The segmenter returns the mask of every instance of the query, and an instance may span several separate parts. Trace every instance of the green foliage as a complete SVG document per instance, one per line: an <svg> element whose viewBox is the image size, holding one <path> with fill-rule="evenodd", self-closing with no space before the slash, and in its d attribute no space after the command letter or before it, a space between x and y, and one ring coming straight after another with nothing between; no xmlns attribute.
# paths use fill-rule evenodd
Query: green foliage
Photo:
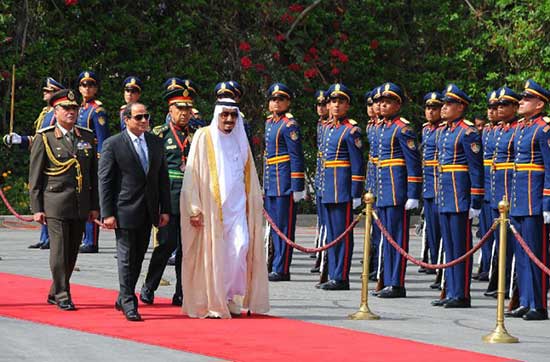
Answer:
<svg viewBox="0 0 550 362"><path fill-rule="evenodd" d="M315 166L315 116L312 96L315 89L325 89L333 82L342 81L355 92L350 116L363 125L366 119L362 96L366 91L387 80L403 85L408 99L402 113L418 127L423 122L421 100L426 92L441 89L449 82L455 82L475 99L469 114L485 114L485 95L487 91L505 84L520 90L525 79L532 78L550 87L550 33L545 25L550 15L550 3L502 0L460 1L441 0L351 1L286 0L224 1L191 0L183 2L174 0L79 0L77 5L67 6L63 0L5 0L0 3L0 133L8 130L9 92L9 74L12 63L17 64L15 130L23 134L32 132L32 124L42 107L40 90L45 76L51 76L72 88L80 71L90 67L102 77L99 97L109 113L111 130L114 134L119 128L118 110L122 102L122 80L129 75L138 75L146 83L142 101L149 106L156 124L163 123L166 107L161 97L163 80L171 76L189 77L199 85L197 106L208 121L214 100L213 87L218 81L230 79L238 80L246 88L241 108L252 125L257 142L254 146L257 164L261 165L263 125L266 110L265 91L274 80L284 82L296 92L291 112L301 124L304 137L308 179L312 178ZM26 177L26 153L2 148L0 154L1 171L9 167L19 177Z"/></svg>

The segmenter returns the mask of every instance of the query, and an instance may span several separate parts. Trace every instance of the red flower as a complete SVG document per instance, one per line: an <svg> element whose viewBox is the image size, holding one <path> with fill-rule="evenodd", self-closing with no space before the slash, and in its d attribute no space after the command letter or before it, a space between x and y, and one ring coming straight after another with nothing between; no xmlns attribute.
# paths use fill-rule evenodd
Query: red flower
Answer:
<svg viewBox="0 0 550 362"><path fill-rule="evenodd" d="M277 52L273 54L273 58L277 61L281 60L280 59L280 54L281 53Z"/></svg>
<svg viewBox="0 0 550 362"><path fill-rule="evenodd" d="M303 58L303 61L307 63L308 62L312 60L312 58L310 54L305 54Z"/></svg>
<svg viewBox="0 0 550 362"><path fill-rule="evenodd" d="M304 7L303 5L299 4L293 4L289 6L289 11L297 13L303 11Z"/></svg>
<svg viewBox="0 0 550 362"><path fill-rule="evenodd" d="M338 58L340 62L345 63L349 61L349 57L346 54L342 53L338 55Z"/></svg>
<svg viewBox="0 0 550 362"><path fill-rule="evenodd" d="M252 63L251 59L247 56L243 56L240 61L241 62L241 66L245 69L247 69L251 67L253 63Z"/></svg>
<svg viewBox="0 0 550 362"><path fill-rule="evenodd" d="M11 73L8 71L1 71L0 74L3 78L4 79L9 79L11 77Z"/></svg>
<svg viewBox="0 0 550 362"><path fill-rule="evenodd" d="M339 69L335 67L336 68L332 68L331 73L333 75L337 75L341 72L340 71Z"/></svg>
<svg viewBox="0 0 550 362"><path fill-rule="evenodd" d="M281 42L285 40L285 35L283 34L277 34L275 37L276 41Z"/></svg>
<svg viewBox="0 0 550 362"><path fill-rule="evenodd" d="M258 136L253 136L252 139L252 144L257 146L261 144L261 138Z"/></svg>
<svg viewBox="0 0 550 362"><path fill-rule="evenodd" d="M288 65L288 69L292 71L296 72L300 71L301 67L299 64L295 63L292 63Z"/></svg>
<svg viewBox="0 0 550 362"><path fill-rule="evenodd" d="M315 55L314 56L318 54L318 49L314 47L310 47L308 51L311 55Z"/></svg>
<svg viewBox="0 0 550 362"><path fill-rule="evenodd" d="M78 0L65 0L65 5L68 6L73 6L78 4Z"/></svg>
<svg viewBox="0 0 550 362"><path fill-rule="evenodd" d="M248 42L244 41L242 41L239 45L239 50L243 51L244 52L249 52L251 48L250 44Z"/></svg>
<svg viewBox="0 0 550 362"><path fill-rule="evenodd" d="M263 64L256 64L254 65L256 70L256 71L261 72L265 71L266 69L265 65Z"/></svg>
<svg viewBox="0 0 550 362"><path fill-rule="evenodd" d="M3 39L0 43L5 44L6 44L10 43L13 39L13 37L7 37Z"/></svg>
<svg viewBox="0 0 550 362"><path fill-rule="evenodd" d="M340 39L344 42L348 40L349 36L347 35L349 34L343 33L340 34Z"/></svg>
<svg viewBox="0 0 550 362"><path fill-rule="evenodd" d="M333 48L332 50L331 48L330 55L333 57L337 57L337 58L341 56L341 54L343 54L339 49Z"/></svg>
<svg viewBox="0 0 550 362"><path fill-rule="evenodd" d="M311 68L304 71L304 77L309 79L314 78L317 74L318 73L316 68Z"/></svg>
<svg viewBox="0 0 550 362"><path fill-rule="evenodd" d="M293 22L294 18L293 16L287 13L286 13L281 16L281 21L284 23L289 23L289 24Z"/></svg>
<svg viewBox="0 0 550 362"><path fill-rule="evenodd" d="M370 44L370 48L374 50L378 48L379 46L379 41L377 39L373 39Z"/></svg>

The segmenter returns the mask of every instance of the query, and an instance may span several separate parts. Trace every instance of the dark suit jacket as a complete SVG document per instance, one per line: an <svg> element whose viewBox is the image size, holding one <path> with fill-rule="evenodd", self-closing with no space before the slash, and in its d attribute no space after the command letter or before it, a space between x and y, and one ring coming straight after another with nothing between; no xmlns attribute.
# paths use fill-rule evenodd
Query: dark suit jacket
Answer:
<svg viewBox="0 0 550 362"><path fill-rule="evenodd" d="M90 210L99 210L97 175L97 159L94 135L91 130L77 126L74 127L75 140L72 144L63 135L60 129L54 125L38 131L31 149L29 177L29 185L32 213L45 212L46 217L62 219L87 219ZM49 172L57 167L47 155L43 140L44 135L54 158L61 163L76 158L80 167L82 179L82 185L80 193L77 192L77 169L75 165L61 172ZM46 171L51 175L45 175Z"/></svg>
<svg viewBox="0 0 550 362"><path fill-rule="evenodd" d="M149 169L147 174L144 172L130 137L126 130L109 138L104 142L99 163L99 186L101 213L102 218L116 216L118 228L131 229L136 228L146 223L158 225L159 213L170 213L170 194L168 172L162 142L158 137L148 133L144 134L148 149L149 163Z"/></svg>

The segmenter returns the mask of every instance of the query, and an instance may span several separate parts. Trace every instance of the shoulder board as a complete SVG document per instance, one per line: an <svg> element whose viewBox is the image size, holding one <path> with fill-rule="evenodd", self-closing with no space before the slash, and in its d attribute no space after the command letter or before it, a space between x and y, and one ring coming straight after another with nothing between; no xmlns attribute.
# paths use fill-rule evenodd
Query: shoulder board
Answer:
<svg viewBox="0 0 550 362"><path fill-rule="evenodd" d="M400 121L407 125L411 123L406 119L402 117L400 117Z"/></svg>
<svg viewBox="0 0 550 362"><path fill-rule="evenodd" d="M489 122L485 124L484 127L485 128L491 128L492 126L493 125Z"/></svg>
<svg viewBox="0 0 550 362"><path fill-rule="evenodd" d="M47 131L53 130L56 126L54 125L50 125L52 126L45 127L38 130L37 133L43 133Z"/></svg>
<svg viewBox="0 0 550 362"><path fill-rule="evenodd" d="M295 117L290 113L288 112L284 114L286 115L285 116L290 119Z"/></svg>
<svg viewBox="0 0 550 362"><path fill-rule="evenodd" d="M475 126L474 125L471 121L464 119L463 122L467 125L471 127Z"/></svg>
<svg viewBox="0 0 550 362"><path fill-rule="evenodd" d="M293 120L288 120L286 123L286 127L290 127L298 124L297 123L297 122Z"/></svg>
<svg viewBox="0 0 550 362"><path fill-rule="evenodd" d="M518 122L524 122L525 120L525 118L523 117L519 119L518 118Z"/></svg>
<svg viewBox="0 0 550 362"><path fill-rule="evenodd" d="M543 119L545 123L550 124L550 117L546 116L544 116Z"/></svg>
<svg viewBox="0 0 550 362"><path fill-rule="evenodd" d="M273 117L272 113L271 115L270 113L267 117L267 119L272 119Z"/></svg>
<svg viewBox="0 0 550 362"><path fill-rule="evenodd" d="M94 99L94 103L98 106L102 106L100 105L104 104L100 101L96 99L95 101Z"/></svg>
<svg viewBox="0 0 550 362"><path fill-rule="evenodd" d="M352 130L351 128L350 134L354 134L356 132L361 132L361 129L359 127L355 126L353 126Z"/></svg>
<svg viewBox="0 0 550 362"><path fill-rule="evenodd" d="M358 124L357 121L356 121L352 119L348 119L348 121L351 125L356 126Z"/></svg>
<svg viewBox="0 0 550 362"><path fill-rule="evenodd" d="M242 117L244 120L245 116L243 112L242 112L240 112L241 119Z"/></svg>
<svg viewBox="0 0 550 362"><path fill-rule="evenodd" d="M95 110L96 113L103 113L101 112L105 113L105 109L102 107L97 107Z"/></svg>
<svg viewBox="0 0 550 362"><path fill-rule="evenodd" d="M123 104L120 108L120 110L124 110L127 106L126 103L124 106Z"/></svg>
<svg viewBox="0 0 550 362"><path fill-rule="evenodd" d="M166 124L162 124L164 125L161 125L154 127L152 131L154 133L152 134L158 135L162 134L164 131L168 130L169 126Z"/></svg>
<svg viewBox="0 0 550 362"><path fill-rule="evenodd" d="M428 122L426 122L422 124L422 127L426 127L430 125L430 123Z"/></svg>
<svg viewBox="0 0 550 362"><path fill-rule="evenodd" d="M89 132L93 134L93 131L90 129L89 128L77 125L74 126L79 129L80 130L81 130Z"/></svg>

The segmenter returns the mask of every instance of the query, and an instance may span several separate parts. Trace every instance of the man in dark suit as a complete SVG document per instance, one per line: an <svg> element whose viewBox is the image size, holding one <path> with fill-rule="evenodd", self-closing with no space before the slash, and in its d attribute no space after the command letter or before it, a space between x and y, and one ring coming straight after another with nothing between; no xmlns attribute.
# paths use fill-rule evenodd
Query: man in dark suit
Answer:
<svg viewBox="0 0 550 362"><path fill-rule="evenodd" d="M124 112L126 130L105 140L99 164L99 183L101 214L106 228L115 229L117 244L117 257L120 291L115 307L123 312L129 321L140 321L141 317L137 310L137 298L135 294L135 287L139 277L144 256L148 246L152 225L162 227L168 223L170 211L170 192L167 168L162 140L148 132L150 116L145 106L139 103L129 103Z"/></svg>
<svg viewBox="0 0 550 362"><path fill-rule="evenodd" d="M50 238L50 267L53 281L47 299L48 304L56 304L61 310L75 310L71 297L69 281L76 262L80 243L84 232L86 220L94 220L98 217L97 164L95 137L91 130L76 125L78 107L73 90L64 89L53 94L48 104L52 107L58 124L38 130L31 150L29 180L30 198L34 221L47 225Z"/></svg>

